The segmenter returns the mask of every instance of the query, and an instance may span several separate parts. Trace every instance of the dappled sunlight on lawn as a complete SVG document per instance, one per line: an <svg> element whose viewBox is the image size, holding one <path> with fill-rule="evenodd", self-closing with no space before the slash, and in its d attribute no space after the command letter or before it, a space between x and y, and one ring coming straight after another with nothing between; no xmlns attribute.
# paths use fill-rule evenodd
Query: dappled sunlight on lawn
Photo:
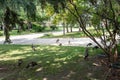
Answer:
<svg viewBox="0 0 120 80"><path fill-rule="evenodd" d="M84 50L85 49L81 47L77 47L61 46L49 46L35 45L36 51L34 51L32 50L30 45L26 46L28 45L0 45L3 47L0 47L0 62L3 63L2 66L6 67L12 70L14 70L12 75L10 72L6 73L3 74L9 75L8 74L10 75L5 77L6 80L9 78L10 78L10 80L18 79L23 80L59 80L67 80L71 79L76 80L83 79L81 78L86 79L90 78L94 80L97 78L94 79L94 75L89 69L93 62L89 61L85 61L83 60L84 54L83 56ZM32 61L34 61L38 63L38 65L32 68L26 69L26 65ZM21 66L22 67L14 66L12 65L17 65L18 58L19 59L23 59L23 63L24 62ZM2 68L1 65L0 67ZM15 73L18 72L17 74ZM85 72L87 73L82 73ZM87 76L84 75L86 74ZM1 73L0 75L1 77Z"/></svg>
<svg viewBox="0 0 120 80"><path fill-rule="evenodd" d="M25 58L23 57L18 56L16 57L11 57L16 54L18 54L16 55L23 54L23 52L18 50L13 50L15 51L12 50L10 50L5 53L0 55L0 60L6 61L9 60L13 60L21 58Z"/></svg>
<svg viewBox="0 0 120 80"><path fill-rule="evenodd" d="M22 49L22 51L30 52L32 50L31 46L28 46L20 48Z"/></svg>
<svg viewBox="0 0 120 80"><path fill-rule="evenodd" d="M30 52L31 52L30 49L31 48L26 48L28 47L24 48L24 50L17 49L13 50L9 50L5 53L0 55L1 59L0 60L5 60L3 61L12 60L22 59L25 58L27 56L31 56L31 54L26 54Z"/></svg>
<svg viewBox="0 0 120 80"><path fill-rule="evenodd" d="M41 67L37 69L35 70L37 71L42 71L44 69Z"/></svg>
<svg viewBox="0 0 120 80"><path fill-rule="evenodd" d="M55 58L54 62L55 60L55 62L60 61L65 61L66 59L66 57L62 58Z"/></svg>

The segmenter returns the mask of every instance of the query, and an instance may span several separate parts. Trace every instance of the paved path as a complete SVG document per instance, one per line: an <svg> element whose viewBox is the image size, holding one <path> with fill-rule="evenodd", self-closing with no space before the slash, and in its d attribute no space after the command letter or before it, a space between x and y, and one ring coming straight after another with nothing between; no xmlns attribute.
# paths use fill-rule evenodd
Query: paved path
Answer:
<svg viewBox="0 0 120 80"><path fill-rule="evenodd" d="M57 44L56 41L58 38L37 38L42 36L46 33L33 33L31 34L23 35L11 36L10 39L11 39L13 43L11 44L22 44L20 45L27 44L31 44L29 45L33 44L40 45L38 44L47 45L59 45L60 43L64 46L85 46L89 43L91 42L92 43L95 45L95 43L91 40L88 38L73 38L75 39L69 38L59 38L59 42ZM52 32L52 34L57 35L59 35L63 33L61 32ZM3 44L4 40L4 37L1 37L0 40L0 44ZM97 39L98 41L100 40L98 39Z"/></svg>

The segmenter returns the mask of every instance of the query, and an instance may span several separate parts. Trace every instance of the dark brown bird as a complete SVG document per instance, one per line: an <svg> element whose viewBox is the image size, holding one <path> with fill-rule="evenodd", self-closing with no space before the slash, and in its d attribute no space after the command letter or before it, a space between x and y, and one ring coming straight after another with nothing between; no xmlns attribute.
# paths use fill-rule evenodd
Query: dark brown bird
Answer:
<svg viewBox="0 0 120 80"><path fill-rule="evenodd" d="M57 39L56 42L57 43L61 40Z"/></svg>
<svg viewBox="0 0 120 80"><path fill-rule="evenodd" d="M88 43L87 46L91 46L92 44L93 43Z"/></svg>
<svg viewBox="0 0 120 80"><path fill-rule="evenodd" d="M93 49L98 49L99 47L98 46L94 46Z"/></svg>
<svg viewBox="0 0 120 80"><path fill-rule="evenodd" d="M69 39L68 44L71 44L71 41Z"/></svg>
<svg viewBox="0 0 120 80"><path fill-rule="evenodd" d="M27 68L31 68L39 64L36 63L38 62L31 61L33 62L28 63L26 67Z"/></svg>
<svg viewBox="0 0 120 80"><path fill-rule="evenodd" d="M89 50L88 46L87 46L84 53L84 60L87 60L89 55Z"/></svg>
<svg viewBox="0 0 120 80"><path fill-rule="evenodd" d="M21 59L19 59L18 62L17 66L21 66L23 64L23 60Z"/></svg>
<svg viewBox="0 0 120 80"><path fill-rule="evenodd" d="M60 43L59 46L62 46L62 43Z"/></svg>
<svg viewBox="0 0 120 80"><path fill-rule="evenodd" d="M32 43L31 47L33 51L36 51L35 47Z"/></svg>

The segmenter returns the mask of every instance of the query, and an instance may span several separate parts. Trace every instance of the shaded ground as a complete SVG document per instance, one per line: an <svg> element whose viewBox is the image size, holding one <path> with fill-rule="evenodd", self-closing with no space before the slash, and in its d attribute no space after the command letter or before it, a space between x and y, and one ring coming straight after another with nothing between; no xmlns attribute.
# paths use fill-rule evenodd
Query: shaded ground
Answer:
<svg viewBox="0 0 120 80"><path fill-rule="evenodd" d="M48 70L50 71L46 71L45 67L39 66L37 66L31 69L22 69L18 68L18 67L14 69L11 71L10 69L6 68L6 70L5 70L0 73L0 77L2 77L1 80L30 80L28 79L33 80L104 80L105 75L104 75L105 73L104 72L106 68L101 66L95 66L91 64L93 64L95 60L86 61L80 60L82 61L78 61L70 62L69 65L65 68L60 69L56 72L53 72L54 68L56 71L56 67L55 69L54 67L52 71ZM72 66L69 66L70 65ZM2 79L3 78L5 79Z"/></svg>
<svg viewBox="0 0 120 80"><path fill-rule="evenodd" d="M91 48L90 53L90 55L89 60L85 61L84 59L83 61L84 49L85 48L80 47L76 47L58 46L36 46L37 51L32 51L32 50L30 46L16 45L0 45L0 80L103 80L104 76L105 70L104 66L101 66L101 64L99 64L96 58L91 56L95 55ZM38 65L32 68L27 69L25 68L28 62L30 62L31 61L35 61L39 64ZM18 67L17 64L17 60L19 59L23 59L24 62L21 67ZM100 53L99 50L96 52ZM98 65L93 65L96 64Z"/></svg>
<svg viewBox="0 0 120 80"><path fill-rule="evenodd" d="M32 51L31 46L27 45L0 45L0 80L118 80L120 79L119 76L120 70L111 70L109 73L109 69L111 69L107 67L110 65L107 65L106 58L102 58L97 56L96 53L98 54L101 53L101 50L93 51L91 48L90 51L90 55L88 60L84 60L83 58L84 52L84 48L80 47L76 47L70 46L72 47L64 46L34 46L36 47L36 51ZM25 68L26 66L30 61L35 61L39 64L38 65L32 68ZM21 59L25 62L20 66L21 67L17 66L17 63L18 59ZM107 76L108 74L109 76ZM108 79L106 78L108 77Z"/></svg>

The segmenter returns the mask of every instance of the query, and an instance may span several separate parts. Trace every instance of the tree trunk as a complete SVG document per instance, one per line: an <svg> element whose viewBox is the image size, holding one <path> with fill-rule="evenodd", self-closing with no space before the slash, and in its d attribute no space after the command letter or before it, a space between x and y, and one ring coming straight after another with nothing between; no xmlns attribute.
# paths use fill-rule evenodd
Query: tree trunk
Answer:
<svg viewBox="0 0 120 80"><path fill-rule="evenodd" d="M115 47L110 49L108 59L109 62L113 63L118 61L118 54L117 43Z"/></svg>
<svg viewBox="0 0 120 80"><path fill-rule="evenodd" d="M72 25L70 25L70 32L73 32Z"/></svg>
<svg viewBox="0 0 120 80"><path fill-rule="evenodd" d="M117 45L116 43L114 50L114 57L113 55L114 59L114 62L118 61L118 50Z"/></svg>
<svg viewBox="0 0 120 80"><path fill-rule="evenodd" d="M31 31L32 27L32 23L30 22L28 22L28 30ZM49 26L50 26L50 25L49 24ZM21 25L21 27L22 27L22 26Z"/></svg>
<svg viewBox="0 0 120 80"><path fill-rule="evenodd" d="M82 31L80 27L79 28L79 32Z"/></svg>
<svg viewBox="0 0 120 80"><path fill-rule="evenodd" d="M6 7L6 9L4 15L3 21L5 21L3 23L4 27L4 31L5 39L4 44L7 43L11 43L9 31L10 31L10 21L11 23L10 19L10 15L11 15L9 7Z"/></svg>
<svg viewBox="0 0 120 80"><path fill-rule="evenodd" d="M108 61L111 63L115 62L114 61L114 58L112 53L110 53L108 57Z"/></svg>
<svg viewBox="0 0 120 80"><path fill-rule="evenodd" d="M4 44L7 43L11 43L9 31L8 26L10 25L4 24L4 31L5 39Z"/></svg>
<svg viewBox="0 0 120 80"><path fill-rule="evenodd" d="M66 23L66 30L68 34L69 32L68 25Z"/></svg>
<svg viewBox="0 0 120 80"><path fill-rule="evenodd" d="M63 35L65 35L65 24L63 22Z"/></svg>

